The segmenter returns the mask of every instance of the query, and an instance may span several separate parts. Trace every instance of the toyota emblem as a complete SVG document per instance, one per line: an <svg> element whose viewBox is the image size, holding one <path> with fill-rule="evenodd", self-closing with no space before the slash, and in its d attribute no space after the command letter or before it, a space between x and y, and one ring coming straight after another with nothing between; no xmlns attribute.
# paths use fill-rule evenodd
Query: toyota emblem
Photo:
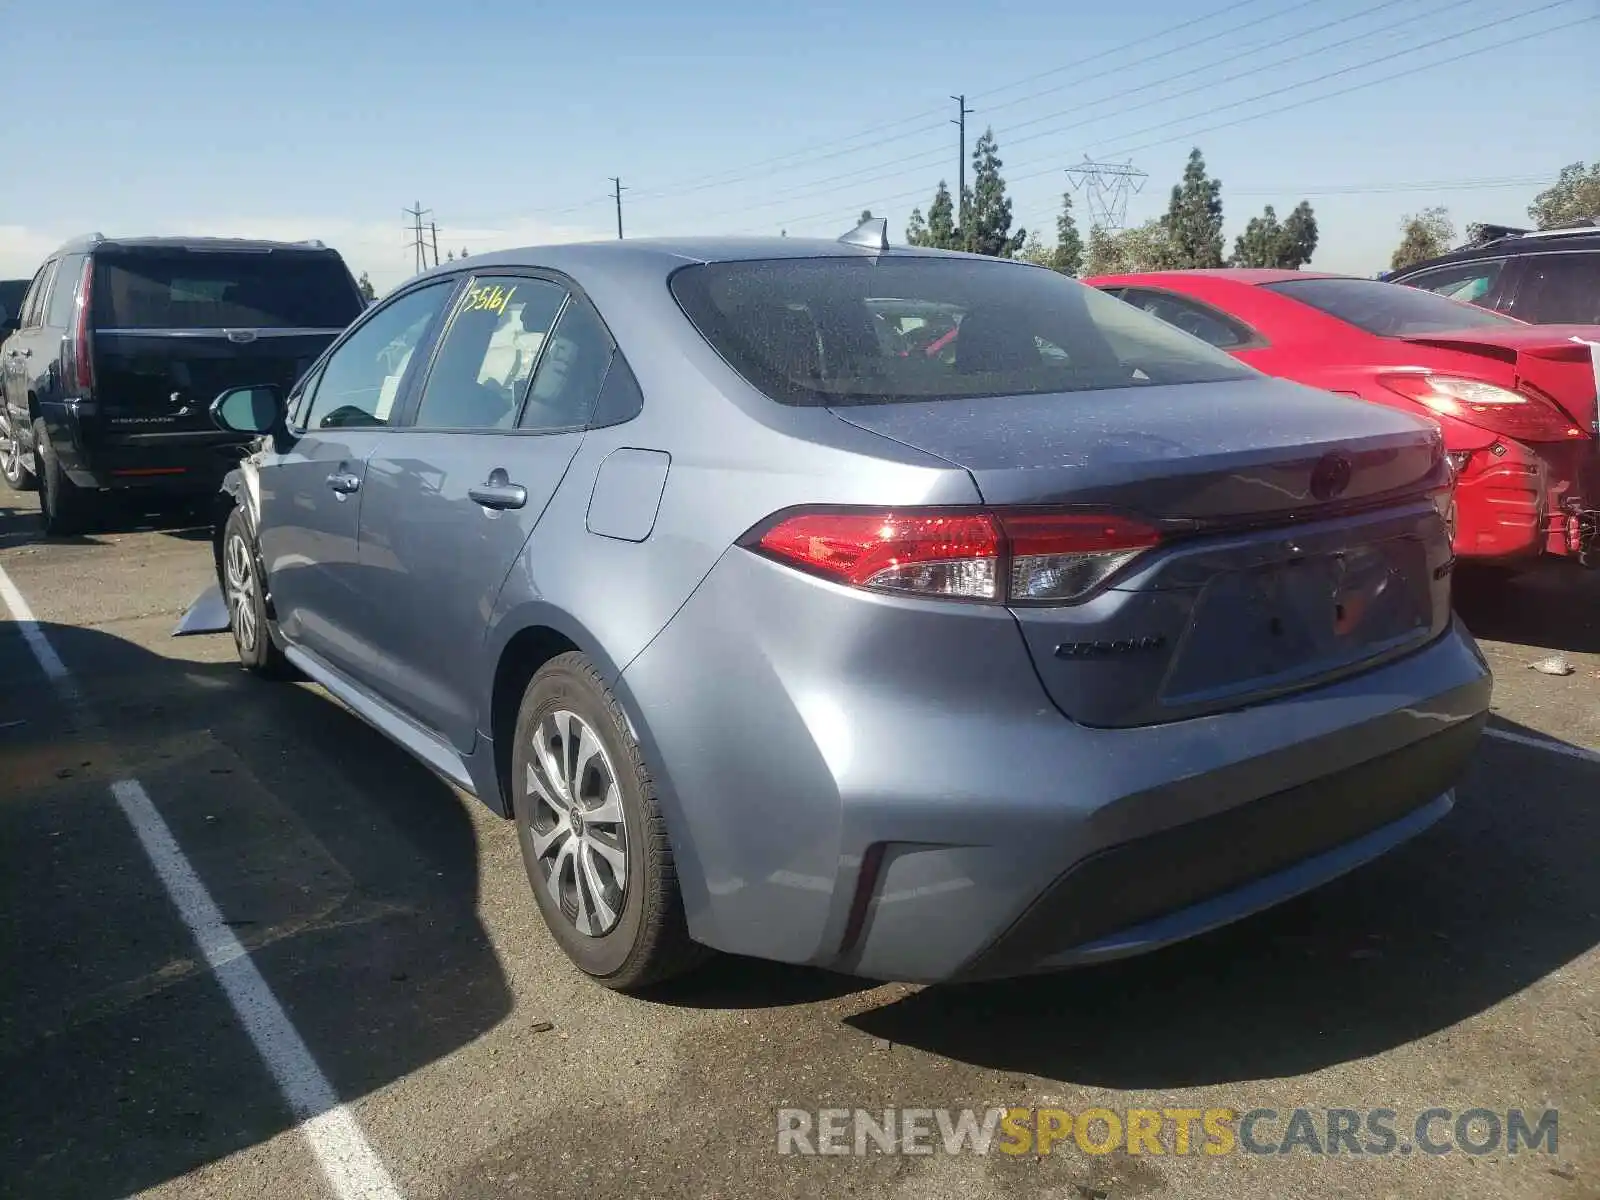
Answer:
<svg viewBox="0 0 1600 1200"><path fill-rule="evenodd" d="M1313 469L1310 482L1310 492L1314 499L1325 502L1336 498L1342 494L1349 485L1353 474L1353 464L1348 456L1340 453L1329 453L1319 460Z"/></svg>

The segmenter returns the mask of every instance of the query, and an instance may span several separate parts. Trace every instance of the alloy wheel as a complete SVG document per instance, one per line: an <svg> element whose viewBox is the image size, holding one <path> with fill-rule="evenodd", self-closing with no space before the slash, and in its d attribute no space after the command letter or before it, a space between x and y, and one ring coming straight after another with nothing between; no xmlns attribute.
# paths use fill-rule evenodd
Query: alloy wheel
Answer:
<svg viewBox="0 0 1600 1200"><path fill-rule="evenodd" d="M531 839L547 893L569 922L582 934L597 938L613 930L620 918L628 882L626 821L616 773L600 737L582 717L565 709L547 714L538 724L525 778Z"/></svg>
<svg viewBox="0 0 1600 1200"><path fill-rule="evenodd" d="M0 404L0 475L13 484L20 480L24 471L23 457L20 445L20 439L10 418L4 407Z"/></svg>
<svg viewBox="0 0 1600 1200"><path fill-rule="evenodd" d="M225 553L224 572L233 633L242 651L248 655L255 651L260 631L256 612L254 569L250 548L242 536L236 534L228 539Z"/></svg>

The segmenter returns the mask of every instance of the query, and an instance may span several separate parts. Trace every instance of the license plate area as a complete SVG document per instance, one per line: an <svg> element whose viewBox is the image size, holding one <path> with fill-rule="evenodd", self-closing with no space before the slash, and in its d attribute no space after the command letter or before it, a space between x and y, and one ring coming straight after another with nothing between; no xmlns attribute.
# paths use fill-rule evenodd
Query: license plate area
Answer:
<svg viewBox="0 0 1600 1200"><path fill-rule="evenodd" d="M1163 704L1187 705L1246 692L1273 690L1337 672L1428 638L1432 625L1433 605L1426 551L1421 541L1407 536L1246 569L1220 572L1205 585L1195 603L1187 633L1173 659L1162 690Z"/></svg>

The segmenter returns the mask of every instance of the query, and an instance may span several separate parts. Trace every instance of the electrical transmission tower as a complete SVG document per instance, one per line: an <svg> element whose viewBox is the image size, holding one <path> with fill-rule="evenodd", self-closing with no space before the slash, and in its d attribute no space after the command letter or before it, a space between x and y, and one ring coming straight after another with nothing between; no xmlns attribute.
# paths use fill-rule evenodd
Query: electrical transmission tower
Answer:
<svg viewBox="0 0 1600 1200"><path fill-rule="evenodd" d="M412 220L408 230L413 236L412 246L414 253L415 270L419 273L428 266L428 248L423 218L431 215L432 209L423 209L418 200L413 208L401 211Z"/></svg>
<svg viewBox="0 0 1600 1200"><path fill-rule="evenodd" d="M1148 174L1130 163L1095 162L1085 157L1084 162L1065 169L1072 187L1084 194L1092 225L1108 230L1120 230L1125 226L1129 197L1142 190Z"/></svg>

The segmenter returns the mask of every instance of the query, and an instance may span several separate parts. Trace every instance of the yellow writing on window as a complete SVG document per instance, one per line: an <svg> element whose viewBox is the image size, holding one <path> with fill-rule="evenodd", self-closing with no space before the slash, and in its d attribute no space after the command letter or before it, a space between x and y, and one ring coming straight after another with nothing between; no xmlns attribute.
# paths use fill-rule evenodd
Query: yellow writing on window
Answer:
<svg viewBox="0 0 1600 1200"><path fill-rule="evenodd" d="M476 286L468 290L462 302L461 312L488 311L502 316L517 289L516 285L508 289L497 284Z"/></svg>

